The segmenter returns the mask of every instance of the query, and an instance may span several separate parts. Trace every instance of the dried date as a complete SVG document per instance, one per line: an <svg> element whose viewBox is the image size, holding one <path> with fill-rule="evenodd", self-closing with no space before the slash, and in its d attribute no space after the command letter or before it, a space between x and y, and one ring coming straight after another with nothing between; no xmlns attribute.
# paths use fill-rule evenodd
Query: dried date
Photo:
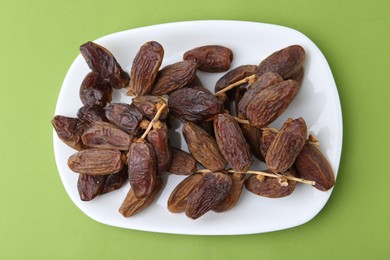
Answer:
<svg viewBox="0 0 390 260"><path fill-rule="evenodd" d="M86 75L80 87L79 95L82 102L85 106L98 108L102 108L106 106L112 99L112 89L111 85L97 74L93 72L91 72Z"/></svg>
<svg viewBox="0 0 390 260"><path fill-rule="evenodd" d="M78 118L90 124L95 121L98 121L109 122L105 114L105 109L94 108L86 107L88 106L83 106L78 110L77 115Z"/></svg>
<svg viewBox="0 0 390 260"><path fill-rule="evenodd" d="M204 177L202 183L189 195L185 210L185 214L192 219L196 219L200 217L215 207L224 200L227 196L232 185L232 178L227 174L220 172L208 172Z"/></svg>
<svg viewBox="0 0 390 260"><path fill-rule="evenodd" d="M201 163L203 166L212 171L219 171L224 169L227 163L225 159L221 153L216 142L216 140L200 127L190 122L184 124L182 129L183 135L186 142L189 150L199 163Z"/></svg>
<svg viewBox="0 0 390 260"><path fill-rule="evenodd" d="M326 191L330 189L334 186L335 179L333 171L328 161L318 148L317 146L307 141L306 142L296 159L295 164L300 177L305 179L315 181L314 187L322 191Z"/></svg>
<svg viewBox="0 0 390 260"><path fill-rule="evenodd" d="M102 46L97 44L93 42L88 42L80 46L80 51L90 69L101 77L108 80L110 82L111 86L118 89L126 87L129 83L130 78L128 74L123 70L112 54L112 53Z"/></svg>
<svg viewBox="0 0 390 260"><path fill-rule="evenodd" d="M105 184L107 176L105 175L96 175L80 174L78 179L77 186L80 198L83 201L89 201L93 199L100 194Z"/></svg>
<svg viewBox="0 0 390 260"><path fill-rule="evenodd" d="M110 123L98 121L92 123L90 127L85 130L81 138L82 138L83 143L89 147L93 148L106 149L121 150L125 151L129 150L130 145L132 140L132 136L131 136L120 129L116 126Z"/></svg>
<svg viewBox="0 0 390 260"><path fill-rule="evenodd" d="M147 135L147 140L153 147L156 155L157 165L157 176L160 176L166 173L171 163L172 154L168 136L168 128L166 124L160 121L156 121L158 122L153 125L153 129Z"/></svg>
<svg viewBox="0 0 390 260"><path fill-rule="evenodd" d="M260 141L262 137L262 130L253 126L244 124L242 125L241 126L241 130L246 140L250 147L251 153L257 158L262 161L264 161L265 160L261 152L260 145Z"/></svg>
<svg viewBox="0 0 390 260"><path fill-rule="evenodd" d="M305 122L302 117L295 119L288 119L284 124L280 130L276 135L267 152L265 159L267 165L271 171L275 172L282 173L288 170L293 164L296 158L300 152L305 143L306 138L307 134L307 127Z"/></svg>
<svg viewBox="0 0 390 260"><path fill-rule="evenodd" d="M156 180L156 157L154 149L152 145L148 143L136 142L131 144L129 153L128 168L129 178L130 184L135 196L138 198L144 198L148 196L153 190Z"/></svg>
<svg viewBox="0 0 390 260"><path fill-rule="evenodd" d="M238 101L238 115L241 119L246 117L246 112L248 105L254 97L258 96L261 91L265 89L283 81L283 78L281 77L277 74L272 72L267 72L258 78L256 82L254 82L242 96Z"/></svg>
<svg viewBox="0 0 390 260"><path fill-rule="evenodd" d="M159 71L155 82L153 87L151 91L151 95L161 96L162 95L168 94L175 90L183 87L194 80L197 70L197 66L195 62L191 60L186 60L188 61L183 61L172 64L165 67Z"/></svg>
<svg viewBox="0 0 390 260"><path fill-rule="evenodd" d="M250 123L255 126L259 128L263 127L271 123L279 117L287 108L298 92L299 88L298 84L292 80L286 80L265 89L261 91L256 95L255 94L248 103L246 111L246 116Z"/></svg>
<svg viewBox="0 0 390 260"><path fill-rule="evenodd" d="M141 47L133 61L130 76L131 77L129 87L128 95L133 95L140 96L144 95L149 94L152 88L156 78L163 59L164 53L164 49L159 43L154 41L150 41L141 46Z"/></svg>
<svg viewBox="0 0 390 260"><path fill-rule="evenodd" d="M225 158L229 163L233 170L239 173L243 173L248 170L252 162L252 155L249 147L236 120L229 114L218 114L214 119L214 127L216 140L221 152Z"/></svg>
<svg viewBox="0 0 390 260"><path fill-rule="evenodd" d="M100 193L101 194L105 194L118 189L122 187L128 180L128 169L127 165L124 165L124 166L119 172L107 175L102 175L107 177L105 181L104 187L102 189Z"/></svg>
<svg viewBox="0 0 390 260"><path fill-rule="evenodd" d="M116 125L124 131L129 134L134 135L138 134L140 130L140 124L143 118L143 114L134 106L123 103L110 103L106 108L106 116L109 121Z"/></svg>
<svg viewBox="0 0 390 260"><path fill-rule="evenodd" d="M185 87L172 92L169 96L169 103L168 101L169 110L173 115L180 118L185 121L195 122L206 121L211 120L214 115L218 114L223 112L223 102L214 96L211 92L204 88L200 87Z"/></svg>
<svg viewBox="0 0 390 260"><path fill-rule="evenodd" d="M213 211L218 212L224 212L229 210L235 206L239 199L243 189L245 181L245 174L233 173L235 174L228 174L231 176L232 180L232 184L230 189L226 197L218 204L212 208Z"/></svg>
<svg viewBox="0 0 390 260"><path fill-rule="evenodd" d="M66 144L74 149L79 150L86 148L82 141L81 136L85 130L88 126L81 120L77 118L73 118L64 116L57 115L52 119L51 123L61 141L62 141Z"/></svg>
<svg viewBox="0 0 390 260"><path fill-rule="evenodd" d="M195 174L192 174L187 177L177 185L170 195L170 196L168 200L167 205L168 210L173 213L177 213L184 212L186 207L189 195L202 183L203 179L203 175L198 173L193 173Z"/></svg>
<svg viewBox="0 0 390 260"><path fill-rule="evenodd" d="M158 178L154 187L151 193L146 197L142 198L138 198L135 194L133 189L130 189L125 198L119 210L120 214L121 214L125 217L129 217L134 215L138 213L148 207L157 197L161 190L163 186L163 182L162 179Z"/></svg>
<svg viewBox="0 0 390 260"><path fill-rule="evenodd" d="M256 175L252 175L245 181L245 186L247 190L257 195L270 198L278 198L285 197L291 194L295 190L296 186L296 182L288 180L286 185L282 185L280 181L276 178L260 176ZM268 172L270 171L265 171Z"/></svg>
<svg viewBox="0 0 390 260"><path fill-rule="evenodd" d="M83 174L98 175L104 175L108 174L115 173L121 170L124 164L124 157L120 151L116 150L94 149L87 149L78 152L69 157L68 161L68 165L71 170L75 172Z"/></svg>
<svg viewBox="0 0 390 260"><path fill-rule="evenodd" d="M233 58L233 52L228 48L223 46L217 45L206 45L208 46L203 46L195 48L184 53L183 58L185 60L194 60L198 66L198 69L203 71L210 72L221 72L226 71L230 68L230 64Z"/></svg>
<svg viewBox="0 0 390 260"><path fill-rule="evenodd" d="M258 67L256 73L259 76L267 72L274 72L278 74L285 79L287 79L290 77L302 67L305 57L305 51L301 46L297 45L292 45L287 47L273 53L261 62Z"/></svg>
<svg viewBox="0 0 390 260"><path fill-rule="evenodd" d="M173 174L180 175L189 175L195 171L196 169L196 161L194 157L190 154L184 151L177 148L172 148L172 156L170 165L168 169L168 172Z"/></svg>

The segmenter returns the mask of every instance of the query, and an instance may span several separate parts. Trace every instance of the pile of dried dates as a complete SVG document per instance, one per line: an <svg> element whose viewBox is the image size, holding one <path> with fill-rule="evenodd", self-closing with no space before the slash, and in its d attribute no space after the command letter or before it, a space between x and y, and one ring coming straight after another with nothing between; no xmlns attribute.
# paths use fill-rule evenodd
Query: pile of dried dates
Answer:
<svg viewBox="0 0 390 260"><path fill-rule="evenodd" d="M230 70L233 54L228 47L213 45L202 46L185 52L182 61L160 68L164 55L164 49L158 42L150 41L141 46L133 61L130 74L123 70L110 51L94 42L87 42L79 48L91 71L85 77L80 87L79 96L84 106L79 109L76 118L57 115L52 119L52 124L59 137L64 143L78 151L68 159L68 167L79 175L77 186L81 200L88 201L98 196L118 189L129 181L131 187L119 210L123 216L129 217L149 206L159 195L169 174L184 175L188 176L172 191L167 203L168 210L173 213L184 212L190 219L197 219L209 211L222 212L229 210L235 205L244 189L261 196L276 198L287 196L293 192L298 182L309 184L324 192L333 187L335 179L330 165L319 149L317 139L308 133L304 118L288 119L279 130L269 127L287 108L299 91L303 79L305 52L300 45L292 45L275 52L256 65L243 65ZM183 121L182 133L190 153L171 146L168 132L173 117ZM216 82L214 94L206 89L197 76L197 70L212 73L229 71ZM133 96L131 104L111 102L113 90L126 88L127 94ZM268 169L264 171L253 171L249 169L256 158L264 162Z"/></svg>

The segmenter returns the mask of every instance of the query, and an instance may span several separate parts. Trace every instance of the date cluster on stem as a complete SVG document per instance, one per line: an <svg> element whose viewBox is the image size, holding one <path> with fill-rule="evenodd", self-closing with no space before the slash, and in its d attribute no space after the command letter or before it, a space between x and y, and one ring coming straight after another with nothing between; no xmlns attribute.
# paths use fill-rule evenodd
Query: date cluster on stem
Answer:
<svg viewBox="0 0 390 260"><path fill-rule="evenodd" d="M134 59L129 74L123 70L110 51L94 42L87 42L79 48L91 71L85 77L80 86L79 96L84 106L77 111L77 118L57 115L52 119L52 124L61 141L78 151L68 158L68 166L74 172L79 174L77 185L81 200L88 201L100 195L119 189L126 183L130 183L130 189L118 211L127 218L150 206L158 197L169 174L186 176L171 193L167 203L168 210L173 213L184 212L190 219L197 219L210 211L223 212L231 209L237 203L244 188L254 194L271 198L279 198L292 194L298 182L309 184L322 191L328 190L334 186L334 176L331 166L318 148L318 141L308 133L304 118L288 119L280 129L269 127L287 108L298 93L304 77L303 65L305 57L304 48L298 45L292 45L273 53L256 65L244 65L230 69L234 54L229 48L217 45L200 46L185 52L182 60L161 68L165 49L155 40L142 45ZM171 146L169 132L170 122L175 117L183 122L182 132L189 152ZM206 89L197 75L197 70L212 73L226 72L215 84L215 94ZM112 102L112 91L126 87L127 94L133 97L130 104ZM255 158L262 160L269 169L262 171L249 170Z"/></svg>

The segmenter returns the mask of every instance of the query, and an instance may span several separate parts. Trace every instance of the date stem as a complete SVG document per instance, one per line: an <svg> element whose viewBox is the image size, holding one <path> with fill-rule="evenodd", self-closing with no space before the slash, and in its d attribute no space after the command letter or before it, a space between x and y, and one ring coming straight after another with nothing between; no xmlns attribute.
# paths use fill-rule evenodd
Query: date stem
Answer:
<svg viewBox="0 0 390 260"><path fill-rule="evenodd" d="M315 181L306 180L301 178L297 178L292 176L288 176L270 173L259 171L248 170L245 174L254 174L268 177L277 178L285 178L285 179L298 182L314 186L315 185ZM206 173L211 172L210 170L206 169L199 169L194 172L199 173ZM233 170L227 170L227 172L232 173L237 173Z"/></svg>
<svg viewBox="0 0 390 260"><path fill-rule="evenodd" d="M162 113L162 112L166 107L167 106L166 103L163 103L159 108L156 114L152 120L150 121L148 126L143 134L137 141L138 143L139 141L141 142L143 141L149 132L152 128L154 124L158 121Z"/></svg>
<svg viewBox="0 0 390 260"><path fill-rule="evenodd" d="M256 79L256 74L253 74L243 79L231 84L225 88L223 89L222 89L214 94L216 96L218 96L240 85L245 83L249 83L252 84Z"/></svg>
<svg viewBox="0 0 390 260"><path fill-rule="evenodd" d="M250 124L249 120L238 118L240 117L234 117L236 116L233 117L238 123L243 124L250 125Z"/></svg>

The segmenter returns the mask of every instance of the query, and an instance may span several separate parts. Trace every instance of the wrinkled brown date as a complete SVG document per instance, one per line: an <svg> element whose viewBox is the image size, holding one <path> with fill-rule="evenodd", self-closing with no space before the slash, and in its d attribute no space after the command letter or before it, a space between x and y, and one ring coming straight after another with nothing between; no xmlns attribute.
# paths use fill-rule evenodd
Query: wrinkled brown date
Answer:
<svg viewBox="0 0 390 260"><path fill-rule="evenodd" d="M298 84L292 80L286 80L265 89L261 91L256 95L255 94L248 103L246 111L246 116L250 123L255 126L260 128L265 126L271 123L279 117L287 108L298 92L299 88Z"/></svg>
<svg viewBox="0 0 390 260"><path fill-rule="evenodd" d="M206 45L208 46L203 46L195 48L184 53L183 58L185 60L193 60L198 64L198 69L203 71L210 72L221 72L226 71L230 68L230 64L233 58L233 52L228 48L223 46L215 45Z"/></svg>
<svg viewBox="0 0 390 260"><path fill-rule="evenodd" d="M133 189L130 189L125 198L120 208L119 209L120 214L121 214L125 217L129 217L134 215L138 213L148 207L157 197L161 190L163 186L163 182L162 179L158 178L154 187L150 195L146 197L142 198L138 198L135 194Z"/></svg>
<svg viewBox="0 0 390 260"><path fill-rule="evenodd" d="M84 105L90 107L102 108L106 106L112 99L112 89L111 85L97 74L93 72L91 72L86 75L80 87L79 94L81 100Z"/></svg>
<svg viewBox="0 0 390 260"><path fill-rule="evenodd" d="M326 191L333 187L335 180L334 174L332 169L328 161L318 148L313 144L307 141L300 152L295 161L295 165L300 176L302 178L309 180L315 181L314 187L322 191Z"/></svg>
<svg viewBox="0 0 390 260"><path fill-rule="evenodd" d="M155 82L151 91L151 95L161 96L162 95L168 94L175 90L183 87L194 80L195 76L196 76L197 66L195 62L191 60L186 60L188 61L183 61L172 64L165 67L159 71Z"/></svg>
<svg viewBox="0 0 390 260"><path fill-rule="evenodd" d="M273 128L264 128L260 130L262 131L260 140L259 145L260 151L263 157L264 158L265 158L268 150L274 140L278 130Z"/></svg>
<svg viewBox="0 0 390 260"><path fill-rule="evenodd" d="M213 211L218 212L224 212L229 210L234 207L239 199L243 189L245 181L245 174L233 173L235 174L229 174L231 177L233 182L231 187L225 199L224 199L218 204L212 208Z"/></svg>
<svg viewBox="0 0 390 260"><path fill-rule="evenodd" d="M278 73L282 78L286 79L290 77L302 67L305 57L305 51L301 46L297 45L292 45L287 47L273 53L261 62L258 67L256 73L259 76L267 72L273 72Z"/></svg>
<svg viewBox="0 0 390 260"><path fill-rule="evenodd" d="M96 175L80 174L78 179L77 186L79 194L80 199L83 201L89 201L93 199L97 196L99 195L105 184L105 183L107 176L105 175Z"/></svg>
<svg viewBox="0 0 390 260"><path fill-rule="evenodd" d="M170 196L167 203L168 210L173 213L177 213L184 212L186 207L189 195L200 185L203 180L203 175L198 173L193 173L195 174L192 174L187 177L177 185L170 195Z"/></svg>
<svg viewBox="0 0 390 260"><path fill-rule="evenodd" d="M217 81L215 85L214 91L217 92L227 87L232 84L245 78L255 73L257 66L255 65L242 65L228 72ZM230 99L233 99L234 97L235 90L233 89L227 92Z"/></svg>
<svg viewBox="0 0 390 260"><path fill-rule="evenodd" d="M177 148L172 147L172 156L170 165L168 169L168 172L173 174L180 175L189 175L195 171L196 169L196 161L194 157L190 154L184 151Z"/></svg>
<svg viewBox="0 0 390 260"><path fill-rule="evenodd" d="M95 121L98 121L109 122L105 114L105 110L104 108L98 109L100 108L92 108L85 106L83 106L78 110L77 115L78 118L90 124Z"/></svg>
<svg viewBox="0 0 390 260"><path fill-rule="evenodd" d="M141 46L141 47L133 61L130 76L131 77L129 87L128 95L133 95L140 96L148 94L152 88L156 78L163 59L164 53L164 49L159 43L154 41L150 41Z"/></svg>
<svg viewBox="0 0 390 260"><path fill-rule="evenodd" d="M166 124L160 121L154 124L153 129L147 135L147 140L153 147L156 155L157 165L157 176L163 175L168 169L170 165L172 156L171 147L169 142L168 133L168 128Z"/></svg>
<svg viewBox="0 0 390 260"><path fill-rule="evenodd" d="M246 118L246 112L248 105L255 96L259 95L260 91L261 91L267 88L283 81L283 78L278 75L278 74L271 72L267 72L258 78L256 82L253 83L243 95L239 101L238 104L238 116L241 118Z"/></svg>
<svg viewBox="0 0 390 260"><path fill-rule="evenodd" d="M220 172L210 172L205 175L203 179L199 186L189 195L185 210L185 214L192 219L196 219L200 217L215 207L224 200L227 196L232 185L232 178L227 174Z"/></svg>
<svg viewBox="0 0 390 260"><path fill-rule="evenodd" d="M282 173L286 171L291 167L302 148L304 146L307 134L307 127L305 122L302 117L295 119L288 119L281 128L276 135L267 152L265 159L267 165L271 171L275 172Z"/></svg>
<svg viewBox="0 0 390 260"><path fill-rule="evenodd" d="M173 115L180 118L185 121L196 122L211 120L214 115L218 114L223 112L223 103L210 92L206 89L201 87L185 87L172 92L169 96L169 100L168 104L169 110Z"/></svg>
<svg viewBox="0 0 390 260"><path fill-rule="evenodd" d="M288 185L284 186L280 184L279 180L276 178L262 176L252 175L246 180L245 185L246 189L251 192L258 195L270 198L278 198L285 197L289 195L294 191L296 186L296 182L288 180ZM270 172L269 170L264 172Z"/></svg>
<svg viewBox="0 0 390 260"><path fill-rule="evenodd" d="M301 68L288 78L289 79L295 80L298 84L300 86L302 85L304 74L304 69L302 66Z"/></svg>
<svg viewBox="0 0 390 260"><path fill-rule="evenodd" d="M68 165L71 170L75 172L83 174L96 175L104 175L108 174L115 173L121 170L124 164L124 158L120 151L116 150L96 149L87 149L78 152L69 157L68 161Z"/></svg>
<svg viewBox="0 0 390 260"><path fill-rule="evenodd" d="M102 175L107 177L105 181L104 187L102 189L100 193L101 194L109 193L110 192L118 189L122 187L128 180L128 169L127 165L124 165L124 166L119 172L107 175Z"/></svg>
<svg viewBox="0 0 390 260"><path fill-rule="evenodd" d="M216 140L200 127L190 122L186 122L183 126L182 130L184 138L187 144L188 148L191 153L196 159L201 164L208 169L212 171L219 171L224 169L227 163L225 159L221 153L216 142Z"/></svg>
<svg viewBox="0 0 390 260"><path fill-rule="evenodd" d="M110 123L98 121L92 123L90 127L85 130L82 136L83 143L89 147L93 148L106 149L121 150L125 151L129 150L130 145L132 140L132 136L131 136L120 129L116 126Z"/></svg>
<svg viewBox="0 0 390 260"><path fill-rule="evenodd" d="M123 88L128 85L130 80L129 75L125 72L123 70L112 54L105 48L93 42L88 42L80 46L80 51L86 62L92 71L96 73L101 77L108 80L113 88Z"/></svg>
<svg viewBox="0 0 390 260"><path fill-rule="evenodd" d="M257 158L262 161L264 161L264 158L261 152L260 147L260 141L262 136L262 132L261 129L252 126L248 124L242 124L241 126L241 130L246 140L250 147L251 153Z"/></svg>
<svg viewBox="0 0 390 260"><path fill-rule="evenodd" d="M110 122L116 125L124 131L132 135L136 135L140 130L140 124L143 118L142 114L135 106L123 103L110 103L106 108L106 116Z"/></svg>
<svg viewBox="0 0 390 260"><path fill-rule="evenodd" d="M148 196L153 190L155 184L156 178L156 157L154 149L152 145L148 143L135 142L131 144L129 154L128 168L129 178L130 184L135 196L138 198L144 198Z"/></svg>
<svg viewBox="0 0 390 260"><path fill-rule="evenodd" d="M235 171L239 173L243 173L248 170L252 162L252 155L249 146L246 141L243 135L239 125L235 119L229 114L220 114L214 117L214 127L216 140L221 152L232 168Z"/></svg>
<svg viewBox="0 0 390 260"><path fill-rule="evenodd" d="M81 136L85 130L88 126L81 120L77 118L66 117L64 116L57 115L52 119L51 123L57 134L60 139L66 144L76 150L81 150L85 148L85 146L82 141Z"/></svg>
<svg viewBox="0 0 390 260"><path fill-rule="evenodd" d="M138 96L133 98L132 101L132 105L139 109L139 110L147 119L152 120L156 114L161 105L166 102L163 98L159 96L154 96L146 95L144 96ZM168 116L168 110L167 108L162 111L162 112L159 118L161 120L165 120Z"/></svg>

